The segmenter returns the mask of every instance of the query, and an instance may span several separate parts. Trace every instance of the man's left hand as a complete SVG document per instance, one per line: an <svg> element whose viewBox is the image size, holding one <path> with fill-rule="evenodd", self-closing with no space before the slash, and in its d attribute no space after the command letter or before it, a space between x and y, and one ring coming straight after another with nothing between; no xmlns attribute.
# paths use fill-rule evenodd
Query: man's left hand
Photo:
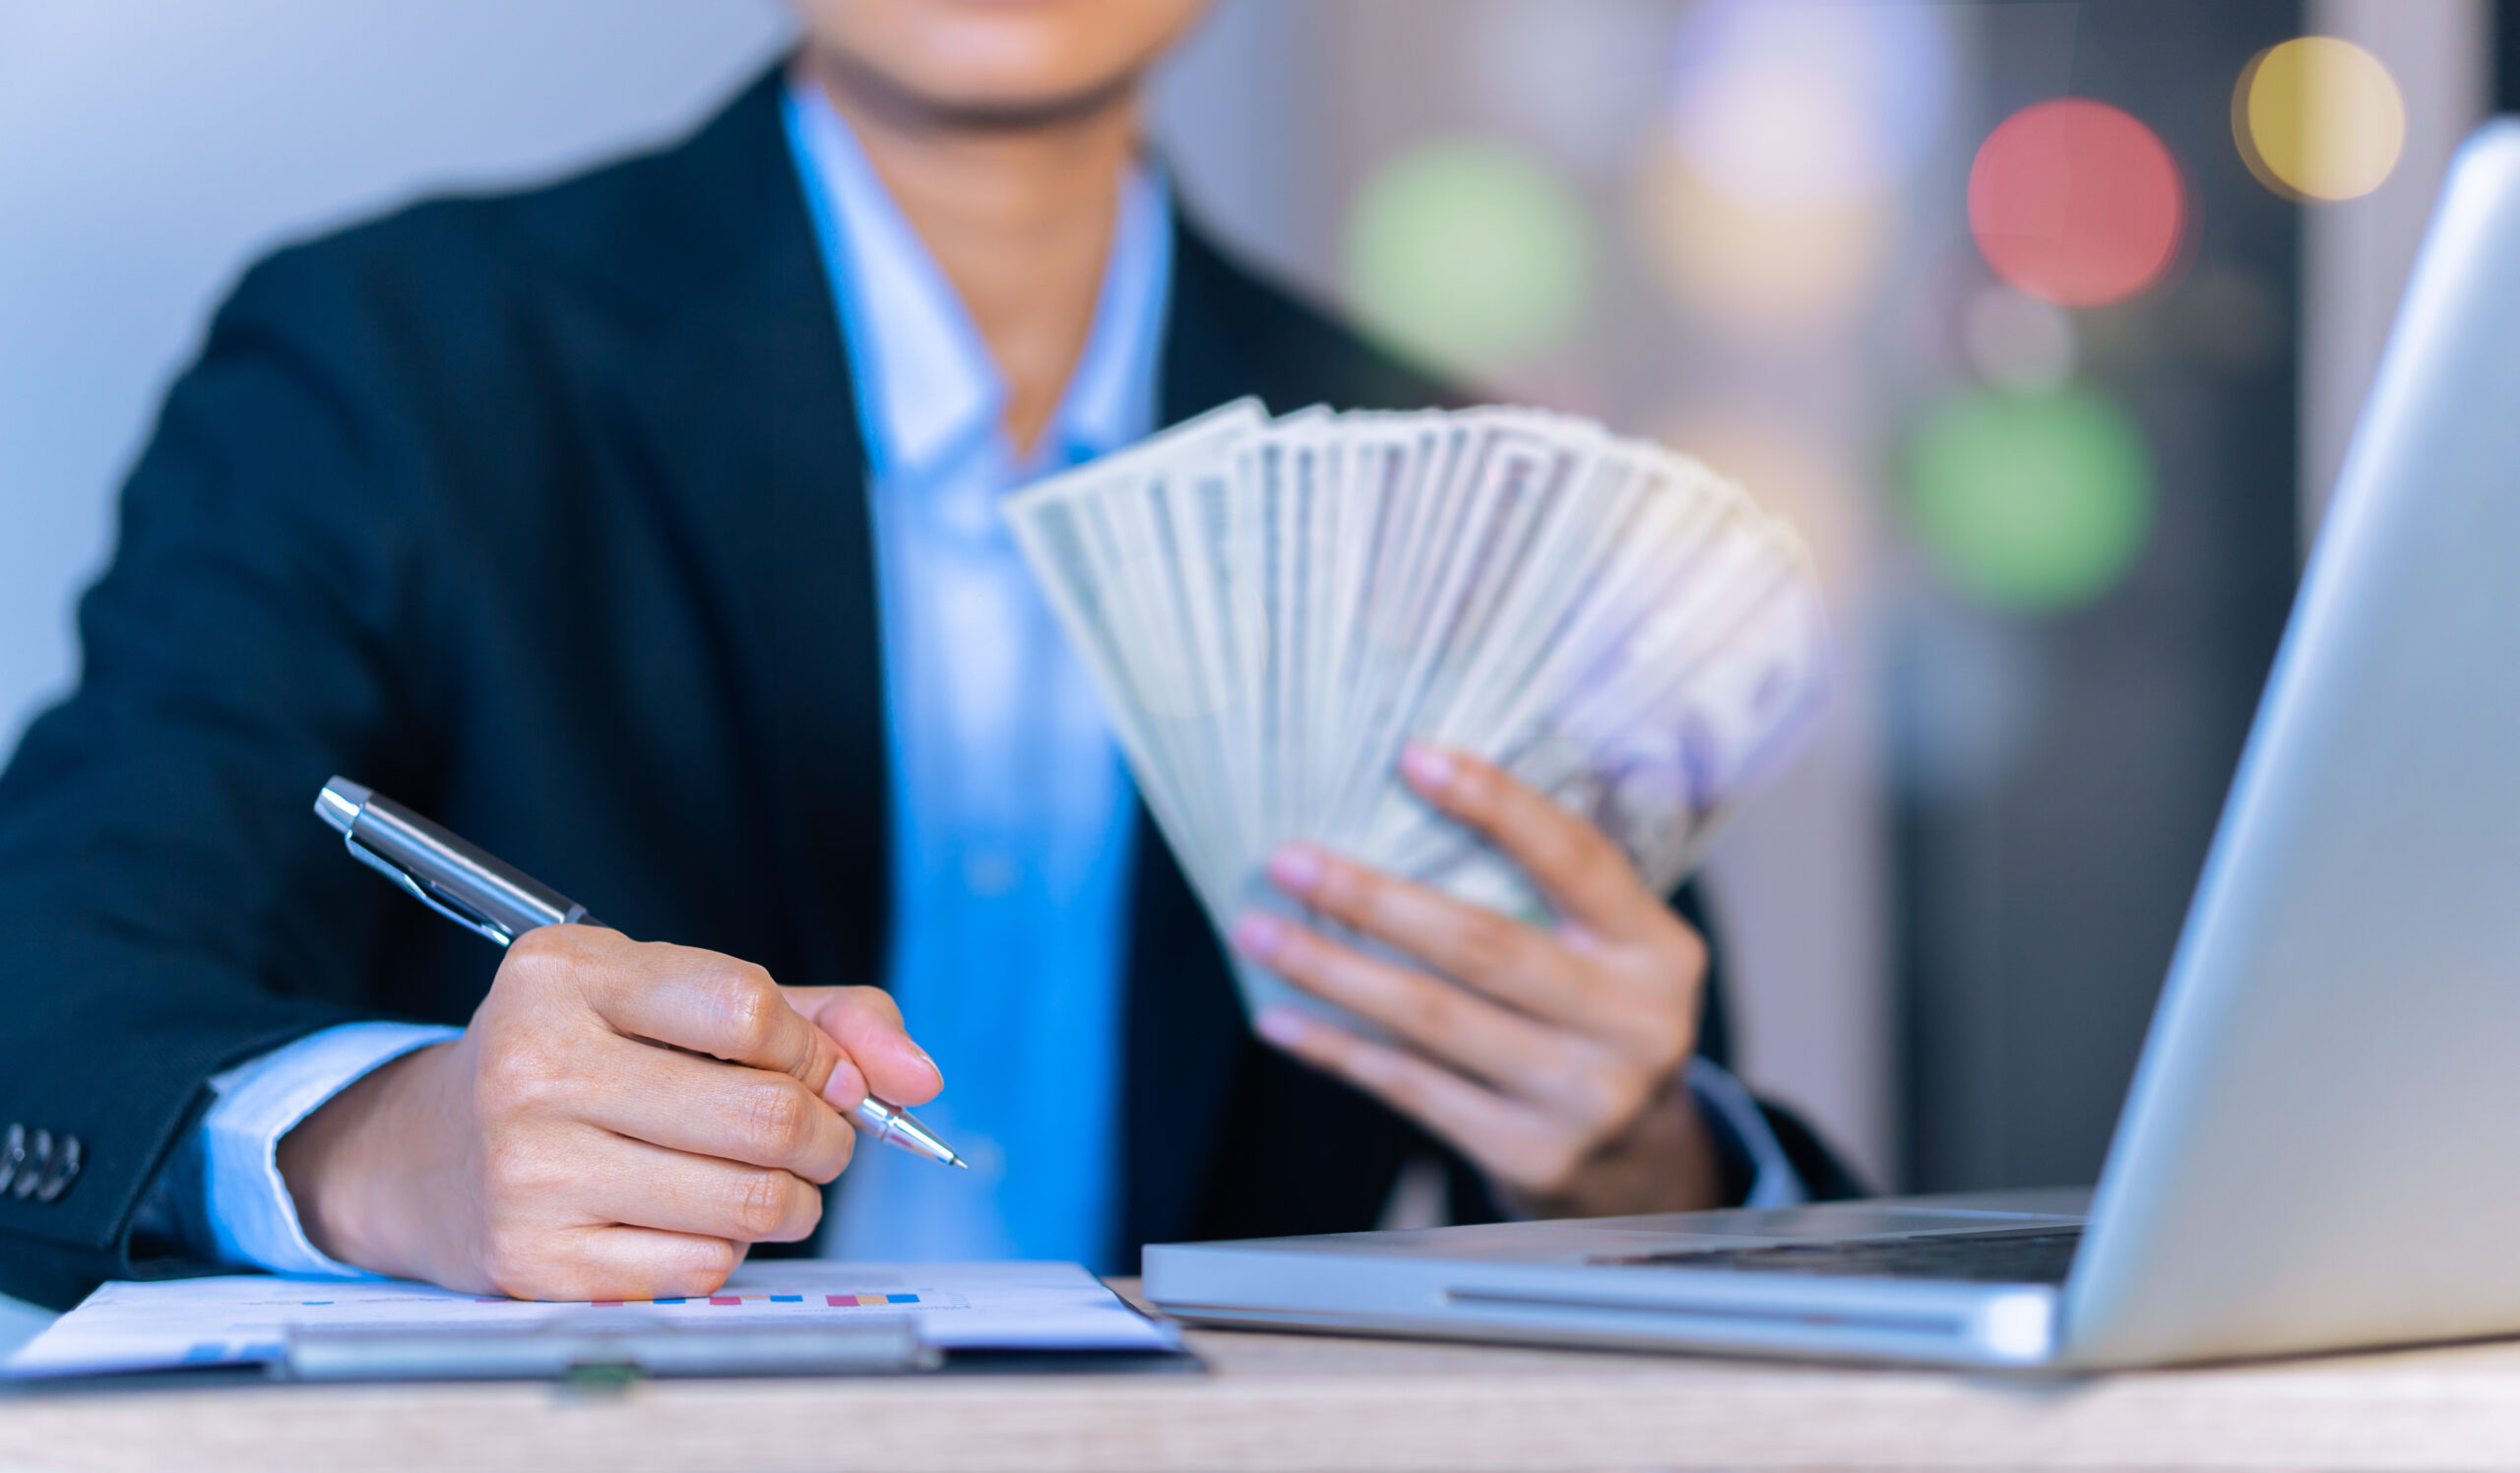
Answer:
<svg viewBox="0 0 2520 1473"><path fill-rule="evenodd" d="M1369 1040L1288 1007L1270 1008L1255 1021L1262 1037L1412 1117L1480 1166L1511 1207L1541 1215L1603 1215L1714 1207L1721 1191L1716 1153L1683 1075L1694 1046L1708 951L1701 937L1644 886L1622 852L1596 828L1491 764L1452 750L1411 746L1400 765L1412 789L1439 809L1484 835L1540 887L1560 918L1554 928L1537 928L1302 844L1281 849L1268 865L1273 882L1299 903L1420 963L1416 968L1370 957L1312 929L1254 911L1232 929L1235 947L1296 986L1381 1026L1406 1048Z"/></svg>

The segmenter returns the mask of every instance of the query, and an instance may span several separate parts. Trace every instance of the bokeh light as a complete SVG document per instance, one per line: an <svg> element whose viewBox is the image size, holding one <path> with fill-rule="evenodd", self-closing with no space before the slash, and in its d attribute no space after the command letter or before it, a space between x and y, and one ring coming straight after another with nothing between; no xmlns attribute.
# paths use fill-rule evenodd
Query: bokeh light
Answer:
<svg viewBox="0 0 2520 1473"><path fill-rule="evenodd" d="M1921 426L1906 465L1907 509L1913 531L1943 575L1962 592L1985 604L2016 612L2048 613L2086 605L2114 587L2138 556L2152 521L2153 473L2140 432L2122 411L2089 391L2065 389L2044 394L1970 392L1942 404Z"/></svg>
<svg viewBox="0 0 2520 1473"><path fill-rule="evenodd" d="M1707 319L1762 329L1825 326L1858 306L1878 277L1889 244L1895 188L1932 143L1947 110L1951 62L1944 19L1930 7L1910 3L1812 3L1808 0L1703 0L1686 12L1675 37L1668 126L1650 141L1638 181L1637 212L1649 266L1682 305Z"/></svg>
<svg viewBox="0 0 2520 1473"><path fill-rule="evenodd" d="M1972 294L1962 312L1962 346L1972 367L1987 383L2019 393L2041 393L2063 386L2076 365L2079 342L2072 316L2054 304L2002 285L1990 285Z"/></svg>
<svg viewBox="0 0 2520 1473"><path fill-rule="evenodd" d="M2313 35L2289 39L2258 54L2243 71L2233 96L2233 130L2241 155L2253 174L2271 189L2294 200L2337 201L2360 197L2377 188L2391 172L2405 144L2406 116L2403 98L2388 69L2367 50L2336 36Z"/></svg>
<svg viewBox="0 0 2520 1473"><path fill-rule="evenodd" d="M2060 98L2030 105L2004 120L1981 146L1970 173L1968 200L1972 231L1982 255L1998 276L2025 292L2066 307L2094 306L2125 298L2162 281L2176 261L2186 226L2187 191L2178 166L2162 141L2142 123L2116 107L2083 98Z"/></svg>
<svg viewBox="0 0 2520 1473"><path fill-rule="evenodd" d="M1551 348L1573 328L1584 305L1589 250L1583 208L1569 187L1542 163L1507 147L1477 140L1444 140L1418 146L1390 159L1367 179L1348 219L1343 253L1345 285L1362 327L1390 348L1437 368L1460 371L1491 367Z"/></svg>
<svg viewBox="0 0 2520 1473"><path fill-rule="evenodd" d="M1790 328L1831 323L1862 301L1882 269L1891 224L1887 203L1878 198L1792 203L1748 199L1712 187L1679 151L1662 142L1649 149L1636 196L1647 264L1675 298L1704 318L1749 327Z"/></svg>
<svg viewBox="0 0 2520 1473"><path fill-rule="evenodd" d="M1683 19L1674 46L1671 133L1692 166L1718 191L1742 200L1789 206L1843 201L1887 191L1922 155L1941 122L1952 70L1941 18L1914 3L1812 3L1808 0L1701 0Z"/></svg>

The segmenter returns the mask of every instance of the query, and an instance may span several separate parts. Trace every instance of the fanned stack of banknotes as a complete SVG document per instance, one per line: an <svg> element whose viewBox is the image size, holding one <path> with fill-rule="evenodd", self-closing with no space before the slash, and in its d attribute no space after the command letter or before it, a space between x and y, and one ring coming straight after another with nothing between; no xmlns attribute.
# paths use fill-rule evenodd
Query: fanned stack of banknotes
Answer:
<svg viewBox="0 0 2520 1473"><path fill-rule="evenodd" d="M1787 524L1699 463L1578 417L1528 409L1269 415L1245 400L1013 494L1005 505L1016 538L1097 686L1146 802L1218 927L1254 907L1294 914L1262 871L1277 846L1299 838L1516 917L1546 923L1548 903L1508 859L1412 794L1396 765L1405 743L1419 739L1483 755L1606 832L1657 893L1676 887L1731 805L1794 746L1815 713L1825 667L1824 609L1804 546ZM1284 1000L1321 1015L1331 1009L1239 960L1237 978L1250 1010Z"/></svg>

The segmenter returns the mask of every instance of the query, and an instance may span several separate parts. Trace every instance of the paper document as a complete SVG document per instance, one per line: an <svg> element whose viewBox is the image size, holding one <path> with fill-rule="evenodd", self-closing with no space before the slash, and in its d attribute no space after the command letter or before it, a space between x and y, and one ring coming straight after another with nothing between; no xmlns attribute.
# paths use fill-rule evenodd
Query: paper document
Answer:
<svg viewBox="0 0 2520 1473"><path fill-rule="evenodd" d="M928 1343L949 1350L1166 1351L1179 1348L1176 1329L1140 1314L1078 1264L1055 1262L891 1264L777 1259L742 1265L715 1295L667 1300L554 1304L472 1296L401 1281L349 1281L244 1275L149 1282L110 1281L18 1351L5 1368L11 1377L41 1377L279 1362L294 1327L411 1329L513 1326L524 1330L565 1315L577 1323L615 1312L692 1326L745 1323L816 1323L866 1315L909 1316Z"/></svg>

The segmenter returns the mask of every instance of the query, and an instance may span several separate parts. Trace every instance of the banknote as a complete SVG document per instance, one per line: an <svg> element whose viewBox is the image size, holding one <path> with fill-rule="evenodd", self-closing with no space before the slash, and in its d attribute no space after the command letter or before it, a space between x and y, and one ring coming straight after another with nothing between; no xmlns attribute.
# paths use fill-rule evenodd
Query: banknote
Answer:
<svg viewBox="0 0 2520 1473"><path fill-rule="evenodd" d="M1815 722L1828 683L1828 621L1806 551L1793 528L1739 486L1678 452L1571 416L1524 408L1271 415L1246 399L1016 492L1004 505L1012 532L1106 706L1111 729L1154 819L1220 930L1256 906L1323 926L1266 883L1265 861L1283 843L1305 840L1539 926L1556 924L1552 901L1508 856L1420 801L1399 780L1398 760L1410 741L1435 741L1492 760L1607 835L1657 893L1675 889L1742 800L1788 761ZM1235 963L1247 1008L1283 1003L1339 1016L1258 967Z"/></svg>

